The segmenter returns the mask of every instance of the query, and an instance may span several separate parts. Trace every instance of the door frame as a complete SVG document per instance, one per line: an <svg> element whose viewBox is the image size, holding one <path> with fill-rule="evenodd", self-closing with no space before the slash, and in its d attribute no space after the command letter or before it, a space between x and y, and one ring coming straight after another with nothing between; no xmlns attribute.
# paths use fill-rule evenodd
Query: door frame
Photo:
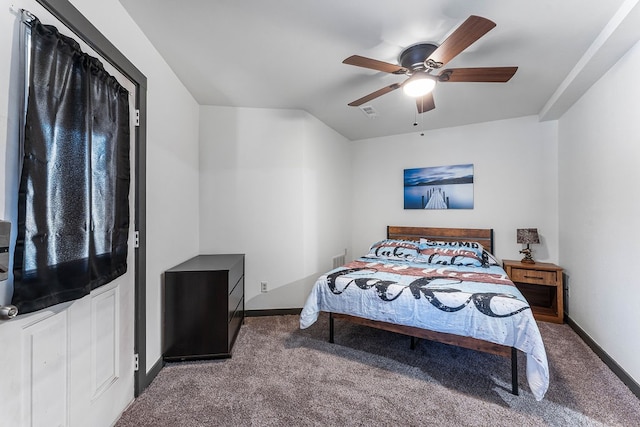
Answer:
<svg viewBox="0 0 640 427"><path fill-rule="evenodd" d="M134 165L135 187L135 208L134 219L135 229L138 233L138 246L135 250L134 317L135 321L134 330L134 350L138 357L138 368L134 373L134 393L136 397L150 384L162 367L161 360L148 370L146 364L146 179L146 148L147 80L145 75L140 71L88 20L67 0L35 0L40 4L111 64L136 85L136 108L139 112L139 124L136 128L135 137L136 144Z"/></svg>

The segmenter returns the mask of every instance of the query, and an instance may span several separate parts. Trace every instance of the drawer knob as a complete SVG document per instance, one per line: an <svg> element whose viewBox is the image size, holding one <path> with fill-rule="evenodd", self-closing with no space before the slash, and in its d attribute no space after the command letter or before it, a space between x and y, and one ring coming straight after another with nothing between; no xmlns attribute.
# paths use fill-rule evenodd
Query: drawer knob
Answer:
<svg viewBox="0 0 640 427"><path fill-rule="evenodd" d="M536 276L531 276L525 275L524 277L528 279L542 280L545 278Z"/></svg>

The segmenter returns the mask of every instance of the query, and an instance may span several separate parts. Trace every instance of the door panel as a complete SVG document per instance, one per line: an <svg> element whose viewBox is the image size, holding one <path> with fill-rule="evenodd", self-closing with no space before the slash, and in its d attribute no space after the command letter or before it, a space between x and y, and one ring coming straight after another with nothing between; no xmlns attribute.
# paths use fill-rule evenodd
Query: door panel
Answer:
<svg viewBox="0 0 640 427"><path fill-rule="evenodd" d="M91 323L92 327L91 336L91 381L92 400L97 399L113 382L117 381L119 374L119 342L117 338L120 334L119 328L118 301L119 288L116 287L92 298Z"/></svg>
<svg viewBox="0 0 640 427"><path fill-rule="evenodd" d="M23 366L23 415L24 425L35 426L67 426L67 422L68 360L67 346L68 342L68 318L66 310L56 314L45 317L36 323L25 327L22 331L23 354L27 357Z"/></svg>

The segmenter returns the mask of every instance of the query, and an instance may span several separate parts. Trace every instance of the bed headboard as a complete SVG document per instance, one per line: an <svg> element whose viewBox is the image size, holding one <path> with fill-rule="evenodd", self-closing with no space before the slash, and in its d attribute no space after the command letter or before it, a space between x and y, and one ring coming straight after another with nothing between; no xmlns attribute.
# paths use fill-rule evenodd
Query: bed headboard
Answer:
<svg viewBox="0 0 640 427"><path fill-rule="evenodd" d="M387 226L387 238L391 239L414 240L418 240L422 238L441 241L472 241L479 242L486 249L492 253L494 252L493 237L493 229L454 228L411 227L407 226Z"/></svg>

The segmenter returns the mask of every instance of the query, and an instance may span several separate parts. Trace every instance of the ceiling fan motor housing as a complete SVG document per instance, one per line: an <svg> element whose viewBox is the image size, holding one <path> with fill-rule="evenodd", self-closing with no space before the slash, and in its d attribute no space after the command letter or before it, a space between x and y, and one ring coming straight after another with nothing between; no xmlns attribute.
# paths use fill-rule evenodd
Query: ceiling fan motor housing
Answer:
<svg viewBox="0 0 640 427"><path fill-rule="evenodd" d="M430 43L419 43L409 47L402 51L399 57L399 62L401 66L412 72L426 69L425 60L437 49L437 45Z"/></svg>

